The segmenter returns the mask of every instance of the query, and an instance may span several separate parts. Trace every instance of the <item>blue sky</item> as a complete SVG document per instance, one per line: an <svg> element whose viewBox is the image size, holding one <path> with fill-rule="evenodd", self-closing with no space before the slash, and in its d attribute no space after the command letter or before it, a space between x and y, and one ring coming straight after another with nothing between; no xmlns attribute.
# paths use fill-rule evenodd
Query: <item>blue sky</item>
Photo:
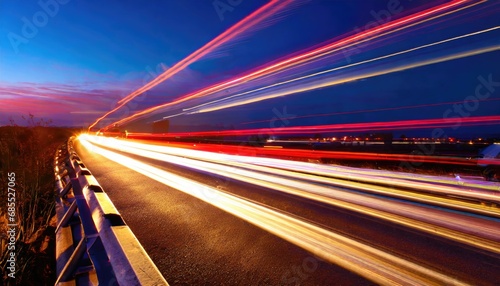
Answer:
<svg viewBox="0 0 500 286"><path fill-rule="evenodd" d="M0 3L0 106L0 124L5 124L10 117L20 121L19 116L28 112L53 121L53 125L72 126L88 125L115 106L117 101L143 85L159 73L183 59L269 1L196 1L105 1L21 1L7 0ZM438 118L451 106L442 105L385 112L380 111L330 116L312 116L318 114L462 101L475 92L479 76L487 77L491 75L496 82L500 81L499 52L494 51L472 56L300 93L213 112L178 116L171 119L172 125L232 125L238 127L260 127L258 123L247 125L252 121L265 121L273 118L273 110L287 108L289 113L309 117L291 120L291 125L305 125ZM139 111L222 81L230 79L300 53L363 31L372 23L392 9L399 11L390 15L392 21L450 1L370 0L313 0L295 1L285 9L251 28L194 63L110 116L109 123ZM369 59L430 43L498 26L500 22L498 15L499 5L491 1L418 25L361 46L346 59L346 50L290 71L288 75L278 74L244 88L254 87L289 77ZM403 64L478 48L491 47L499 44L499 32L495 31L398 58L397 63ZM481 103L470 116L499 115L500 101L492 100L500 95L497 89L488 100ZM173 114L176 110L166 110L141 119L140 123L149 124L153 120ZM379 66L352 69L347 73L358 74ZM467 133L478 130L463 127L449 132ZM395 62L387 61L380 66L391 66ZM30 24L37 30L30 30Z"/></svg>

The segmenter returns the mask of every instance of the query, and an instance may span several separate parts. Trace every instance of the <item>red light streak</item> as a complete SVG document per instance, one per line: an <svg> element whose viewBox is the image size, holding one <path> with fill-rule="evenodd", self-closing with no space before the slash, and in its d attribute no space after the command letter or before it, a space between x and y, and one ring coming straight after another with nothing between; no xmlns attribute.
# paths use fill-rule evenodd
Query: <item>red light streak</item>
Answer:
<svg viewBox="0 0 500 286"><path fill-rule="evenodd" d="M323 125L305 126L289 127L230 130L209 131L195 132L189 132L169 133L168 137L180 136L178 137L217 136L243 136L259 134L281 135L290 134L308 134L322 132L346 132L371 131L409 129L436 128L454 126L458 123L462 125L474 126L475 125L489 125L500 124L500 115L494 116L486 116L466 117L458 119L454 118L423 119L421 120L406 120L382 122L369 122L357 123L337 124Z"/></svg>
<svg viewBox="0 0 500 286"><path fill-rule="evenodd" d="M285 69L305 62L332 52L332 50L338 49L346 45L356 43L356 41L366 41L368 38L387 31L391 29L403 29L408 26L403 25L412 25L416 22L449 9L454 8L460 9L459 6L468 2L474 2L479 3L485 1L475 0L455 0L448 3L437 6L402 18L347 37L323 46L316 49L267 66L245 75L223 82L211 86L178 98L170 102L155 106L136 113L128 117L121 119L113 124L123 124L132 120L138 117L158 110L176 104L195 98L205 96L211 93L223 90L251 80L284 70Z"/></svg>
<svg viewBox="0 0 500 286"><path fill-rule="evenodd" d="M197 143L197 144L177 142L169 142L168 146L172 147L227 154L230 155L238 155L260 157L292 158L301 160L306 159L327 159L350 160L389 161L419 162L424 163L451 164L469 166L473 166L477 164L474 160L470 160L463 158L440 156L423 155L391 154L367 152L330 151L325 151L298 149L282 149L255 147L229 145L209 144ZM166 138L162 135L146 133L131 133L127 138L137 139L159 140Z"/></svg>
<svg viewBox="0 0 500 286"><path fill-rule="evenodd" d="M182 60L148 83L130 94L119 101L116 107L99 118L88 128L90 129L100 122L103 119L123 106L134 98L156 86L185 68L189 65L211 52L218 47L227 42L233 39L238 35L271 16L292 2L289 0L280 1L276 0L273 0L252 13L236 24Z"/></svg>
<svg viewBox="0 0 500 286"><path fill-rule="evenodd" d="M341 112L315 114L299 116L287 117L280 117L281 120L288 120L302 118L318 117L327 116L337 115L352 114L372 112L388 111L393 110L398 110L418 108L444 105L461 104L465 102L463 101L445 102L430 104L426 104L407 106L396 107L386 108L374 109L360 110ZM264 120L252 121L241 123L241 125L254 124L252 123L272 122L272 119L268 120ZM480 101L496 101L500 100L500 98L489 98Z"/></svg>
<svg viewBox="0 0 500 286"><path fill-rule="evenodd" d="M455 278L451 278L373 247L320 227L298 217L244 199L219 190L213 187L165 171L145 163L100 147L99 145L114 149L122 147L124 152L162 161L171 161L175 164L183 166L193 166L197 169L226 176L230 175L238 180L261 185L268 188L346 209L430 233L498 253L498 246L495 239L498 231L491 226L495 222L486 222L472 217L449 215L444 211L416 206L353 193L336 188L329 188L297 180L304 174L296 174L296 178L286 178L274 176L257 171L239 169L233 168L234 172L226 172L227 168L221 165L178 157L147 150L147 145L136 148L124 145L120 141L110 142L96 142L95 138L81 138L82 144L89 149L135 171L238 217L288 241L332 263L336 263L381 284L450 284L458 282ZM411 273L412 275L400 275L400 273ZM272 183L278 179L279 184Z"/></svg>

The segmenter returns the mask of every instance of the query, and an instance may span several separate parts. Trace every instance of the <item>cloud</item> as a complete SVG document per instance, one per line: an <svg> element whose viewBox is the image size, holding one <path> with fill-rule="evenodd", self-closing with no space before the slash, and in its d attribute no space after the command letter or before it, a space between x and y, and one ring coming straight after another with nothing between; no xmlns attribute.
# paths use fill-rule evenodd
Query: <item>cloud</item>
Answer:
<svg viewBox="0 0 500 286"><path fill-rule="evenodd" d="M75 121L87 120L85 121L91 121L99 115L109 110L112 106L127 90L123 83L117 84L108 83L104 88L101 81L98 88L94 88L95 85L89 82L82 84L32 83L28 82L16 83L10 83L0 82L0 122L4 123L7 122L9 117L32 114L36 116L52 119L55 125L72 125L70 121L74 120L75 116L79 118Z"/></svg>

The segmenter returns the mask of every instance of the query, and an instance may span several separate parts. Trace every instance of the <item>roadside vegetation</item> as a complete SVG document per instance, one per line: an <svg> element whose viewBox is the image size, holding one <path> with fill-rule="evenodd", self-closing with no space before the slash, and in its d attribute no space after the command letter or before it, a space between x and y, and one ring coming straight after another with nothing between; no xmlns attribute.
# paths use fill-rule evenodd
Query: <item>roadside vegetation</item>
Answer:
<svg viewBox="0 0 500 286"><path fill-rule="evenodd" d="M12 119L9 126L0 126L0 202L0 242L0 263L3 285L54 285L55 277L55 209L53 162L56 149L74 132L70 128L64 128L50 127L50 121L35 118L31 113L19 127ZM12 251L7 250L10 239L7 234L9 219L7 200L8 196L8 184L15 176L15 224L15 257L16 261L15 278L8 277L7 260Z"/></svg>

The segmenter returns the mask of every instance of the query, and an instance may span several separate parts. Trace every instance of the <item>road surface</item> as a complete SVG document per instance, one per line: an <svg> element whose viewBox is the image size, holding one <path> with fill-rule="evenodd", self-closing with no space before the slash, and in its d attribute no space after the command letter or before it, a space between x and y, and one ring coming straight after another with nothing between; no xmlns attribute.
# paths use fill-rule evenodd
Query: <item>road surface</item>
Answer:
<svg viewBox="0 0 500 286"><path fill-rule="evenodd" d="M94 145L87 141L76 146L80 157L100 183L169 283L175 285L211 284L238 285L369 285L394 281L401 283L416 283L494 285L500 280L500 225L498 205L498 185L473 180L456 182L452 179L427 176L409 177L403 174L319 165L288 161L189 151L141 145L135 141L88 138Z"/></svg>

